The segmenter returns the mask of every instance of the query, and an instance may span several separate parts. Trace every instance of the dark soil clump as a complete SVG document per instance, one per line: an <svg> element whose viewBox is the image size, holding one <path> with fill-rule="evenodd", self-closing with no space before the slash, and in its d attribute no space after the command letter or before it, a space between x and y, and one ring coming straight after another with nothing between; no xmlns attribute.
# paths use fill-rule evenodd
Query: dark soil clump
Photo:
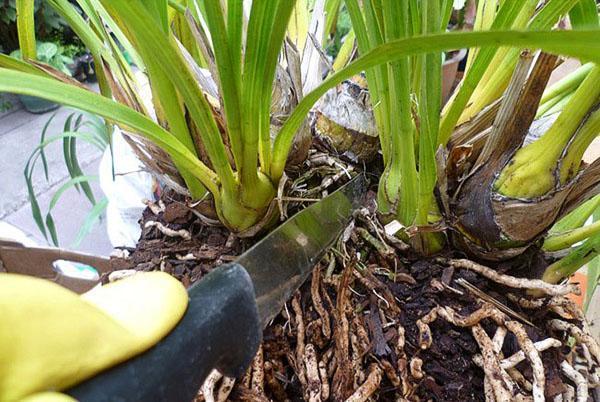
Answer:
<svg viewBox="0 0 600 402"><path fill-rule="evenodd" d="M187 206L183 197L173 192L162 194L161 201L146 208L140 221L142 232L139 242L135 248L122 248L124 257L113 257L110 262L114 270L134 269L140 271L150 271L160 269L172 275L178 279L187 287L198 280L216 266L232 261L246 249L248 242L233 235L224 227L207 225ZM175 232L170 236L165 234L155 222Z"/></svg>

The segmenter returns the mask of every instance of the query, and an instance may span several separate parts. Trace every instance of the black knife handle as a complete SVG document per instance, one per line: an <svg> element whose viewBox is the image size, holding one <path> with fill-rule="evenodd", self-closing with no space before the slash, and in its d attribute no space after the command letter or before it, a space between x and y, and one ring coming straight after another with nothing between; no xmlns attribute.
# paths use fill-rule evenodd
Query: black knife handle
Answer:
<svg viewBox="0 0 600 402"><path fill-rule="evenodd" d="M218 267L189 289L190 301L185 315L174 330L150 350L136 357L110 369L66 392L81 402L120 401L165 401L186 402L192 400L208 374L215 368L226 376L241 376L252 360L261 341L262 332L252 282L246 271L241 265L234 263Z"/></svg>

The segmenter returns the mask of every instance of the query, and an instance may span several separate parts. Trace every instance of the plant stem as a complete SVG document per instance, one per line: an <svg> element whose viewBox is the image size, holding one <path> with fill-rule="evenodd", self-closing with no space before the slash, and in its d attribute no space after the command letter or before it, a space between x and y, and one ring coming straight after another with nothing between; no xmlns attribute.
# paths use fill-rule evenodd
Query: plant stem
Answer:
<svg viewBox="0 0 600 402"><path fill-rule="evenodd" d="M556 96L547 100L545 103L540 103L540 104L536 113L536 119L552 114L558 107L562 110L562 108L566 103L565 98L569 97L574 92L569 92L567 93L559 94Z"/></svg>
<svg viewBox="0 0 600 402"><path fill-rule="evenodd" d="M551 235L545 239L543 247L545 251L556 251L568 248L574 244L594 235L600 232L600 221L593 222L593 224L574 229L570 231Z"/></svg>
<svg viewBox="0 0 600 402"><path fill-rule="evenodd" d="M544 104L549 100L558 96L562 96L566 93L570 92L579 86L587 76L591 70L594 64L592 63L586 63L557 82L546 88L539 104Z"/></svg>
<svg viewBox="0 0 600 402"><path fill-rule="evenodd" d="M550 265L544 273L542 279L547 282L552 283L557 283L571 275L575 273L577 270L597 256L600 252L600 235L596 234L590 238L582 245L573 250L566 256Z"/></svg>

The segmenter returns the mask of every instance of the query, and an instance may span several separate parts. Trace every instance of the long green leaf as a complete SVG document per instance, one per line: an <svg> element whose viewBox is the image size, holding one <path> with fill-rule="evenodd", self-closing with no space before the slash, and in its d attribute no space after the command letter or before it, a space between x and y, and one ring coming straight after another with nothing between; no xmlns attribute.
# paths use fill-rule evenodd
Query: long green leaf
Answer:
<svg viewBox="0 0 600 402"><path fill-rule="evenodd" d="M599 22L597 5L595 0L579 0L579 2L573 7L569 13L569 17L571 24L574 29L585 29L594 28L598 27Z"/></svg>
<svg viewBox="0 0 600 402"><path fill-rule="evenodd" d="M272 30L279 2L274 2L267 0L258 0L253 2L248 24L243 71L243 95L242 99L243 127L244 133L243 140L244 164L241 171L242 181L246 187L254 187L257 179L256 160L259 150L259 143L264 135L260 131L262 126L261 121L262 96L263 82L266 65L266 59L268 48L269 34ZM286 29L287 24L283 24Z"/></svg>
<svg viewBox="0 0 600 402"><path fill-rule="evenodd" d="M41 76L47 76L47 74L36 67L22 60L11 57L5 54L0 53L0 68L8 68L13 70L20 71Z"/></svg>
<svg viewBox="0 0 600 402"><path fill-rule="evenodd" d="M90 231L106 209L108 205L108 198L102 198L89 212L76 237L76 238L71 245L72 249L78 247L81 243L81 242Z"/></svg>
<svg viewBox="0 0 600 402"><path fill-rule="evenodd" d="M40 141L42 144L45 140L47 131L51 123L56 116L57 112L56 112L52 114L52 115L47 121L44 126L41 133ZM47 159L43 147L40 151L40 157L42 161L44 172L45 177L47 182L49 180Z"/></svg>
<svg viewBox="0 0 600 402"><path fill-rule="evenodd" d="M231 6L235 7L228 14L227 27L220 0L206 0L205 5L207 16L207 21L212 40L214 53L219 76L220 91L227 124L227 130L230 140L232 153L237 167L243 166L242 143L241 89L241 36L242 16L240 11L241 3Z"/></svg>
<svg viewBox="0 0 600 402"><path fill-rule="evenodd" d="M17 21L16 19L18 33L19 45L23 59L26 60L36 60L37 56L35 32L34 11L34 0L16 0L16 7Z"/></svg>
<svg viewBox="0 0 600 402"><path fill-rule="evenodd" d="M551 32L543 31L529 32L513 31L449 33L403 39L382 45L374 49L327 79L323 84L305 96L285 123L276 139L274 146L274 154L271 177L276 180L280 178L285 165L285 161L295 133L312 106L325 92L343 80L375 65L393 60L401 56L469 47L502 46L509 46L523 48L541 48L548 52L600 62L600 41L597 40L600 30L582 30L580 31L561 31Z"/></svg>
<svg viewBox="0 0 600 402"><path fill-rule="evenodd" d="M267 45L261 82L262 86L261 91L260 102L259 149L259 159L263 172L269 172L271 160L270 112L272 95L272 89L279 58L286 33L287 24L291 16L296 0L289 0L282 2L278 2L273 27L270 31L263 32L260 40L264 40ZM286 24L282 24L284 20Z"/></svg>
<svg viewBox="0 0 600 402"><path fill-rule="evenodd" d="M418 206L416 221L417 225L427 225L430 208L433 198L433 192L436 181L436 166L435 155L439 129L441 101L441 92L442 84L441 80L442 70L441 59L439 53L434 52L421 56L422 84L419 96L419 116L420 122L419 153ZM437 7L437 0L426 0L426 4L423 8L423 25L424 33L435 33L440 31L441 26L439 11Z"/></svg>
<svg viewBox="0 0 600 402"><path fill-rule="evenodd" d="M54 219L52 215L53 210L64 193L67 190L73 187L77 187L79 185L83 185L84 183L89 185L89 181L96 180L99 178L96 176L79 176L70 179L65 183L54 193L49 205L48 210L46 214L45 220L46 226L53 242L54 246L59 246L59 242L58 235ZM95 206L95 202L93 205Z"/></svg>

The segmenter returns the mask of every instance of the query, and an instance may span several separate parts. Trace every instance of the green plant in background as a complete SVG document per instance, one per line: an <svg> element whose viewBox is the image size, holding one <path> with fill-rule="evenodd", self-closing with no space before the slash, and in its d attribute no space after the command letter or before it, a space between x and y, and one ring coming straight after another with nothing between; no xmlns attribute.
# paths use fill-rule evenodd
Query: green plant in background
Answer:
<svg viewBox="0 0 600 402"><path fill-rule="evenodd" d="M1 93L0 94L0 113L11 109L12 108L12 104L10 100L6 99L5 95Z"/></svg>
<svg viewBox="0 0 600 402"><path fill-rule="evenodd" d="M67 116L62 127L62 132L51 136L48 131L56 116L55 112L45 124L41 133L40 142L30 156L24 170L24 175L33 217L40 231L47 241L58 247L59 242L57 225L53 217L52 213L66 191L72 188L85 195L90 204L90 209L76 237L71 244L71 247L77 247L93 227L106 208L108 200L104 198L97 200L90 183L97 181L99 176L84 173L77 155L77 141L83 141L95 147L98 151L103 152L109 145L111 135L109 126L96 116L77 112L73 112ZM41 163L46 181L50 180L51 175L46 157L47 147L57 142L62 142L64 162L70 178L55 191L48 206L47 212L43 214L36 195L33 178L36 169Z"/></svg>
<svg viewBox="0 0 600 402"><path fill-rule="evenodd" d="M67 26L66 22L60 16L45 0L36 0L33 4L33 11L35 18L35 28L37 39L45 41L56 41L58 36L63 37L63 33ZM0 50L6 52L11 52L19 47L18 35L16 22L17 18L17 9L16 0L2 0L0 3Z"/></svg>
<svg viewBox="0 0 600 402"><path fill-rule="evenodd" d="M57 45L58 44L47 42L36 43L36 60L47 64L67 75L71 75L68 65L74 63L73 59L65 54L65 47ZM22 55L20 50L16 50L11 52L10 56L15 58L22 59Z"/></svg>
<svg viewBox="0 0 600 402"><path fill-rule="evenodd" d="M305 93L275 132L271 133L271 98L287 28L294 11L294 2L253 1L247 19L240 1L178 2L171 11L166 1L114 1L80 0L79 5L89 17L89 26L66 1L52 0L53 4L91 51L102 70L99 79L103 96L91 93L66 81L61 82L27 63L16 63L0 58L0 90L39 96L98 114L119 125L142 142L142 148L154 156L145 160L151 169L164 173L164 166L171 166L169 173L178 172L193 199L211 199L218 216L227 227L238 233L251 234L270 220L275 191L282 176L296 135L312 106L326 91L355 74L366 71L379 130L386 169L380 188L381 209L408 226L425 226L435 222L438 206L433 196L437 169L435 157L438 146L448 142L467 103L497 53L505 52L503 46L542 48L548 51L594 61L600 61L600 45L597 41L598 30L548 32L553 24L578 1L549 0L531 16L530 2L505 2L493 13L491 23L472 33L443 33L452 5L450 1L433 0L398 2L386 0L345 1L362 56L330 76L324 83ZM477 48L464 81L447 112L440 116L440 84L441 52L465 47ZM156 122L140 100L111 35L106 34L105 25L109 27L148 76L152 90ZM181 42L171 29L173 15L183 15L194 40ZM434 249L439 237L423 235L418 243L423 251ZM211 80L199 68L198 64L207 65ZM523 26L527 31L509 31ZM489 138L503 138L500 132ZM442 204L440 213L449 213ZM515 69L508 68L509 79ZM523 19L524 25L514 26Z"/></svg>

